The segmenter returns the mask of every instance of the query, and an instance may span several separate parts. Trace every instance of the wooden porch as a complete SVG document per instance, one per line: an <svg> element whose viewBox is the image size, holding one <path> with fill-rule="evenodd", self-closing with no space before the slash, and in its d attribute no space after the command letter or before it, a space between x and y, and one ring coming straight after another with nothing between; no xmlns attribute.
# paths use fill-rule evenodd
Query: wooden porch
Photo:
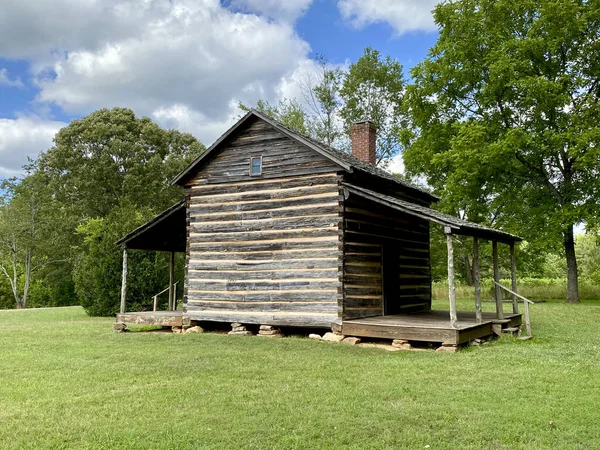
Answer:
<svg viewBox="0 0 600 450"><path fill-rule="evenodd" d="M153 311L131 312L117 314L116 319L117 323L144 325L152 325L170 327L181 327L183 323L183 310L176 310L174 311Z"/></svg>
<svg viewBox="0 0 600 450"><path fill-rule="evenodd" d="M519 327L521 323L521 313L504 313L504 319L496 319L496 313L483 312L481 321L477 320L475 312L456 312L458 321L453 326L449 311L431 310L412 314L403 314L378 316L367 318L344 320L342 324L342 334L352 336L428 342L458 345L472 340L489 336L495 333L499 334L503 328Z"/></svg>

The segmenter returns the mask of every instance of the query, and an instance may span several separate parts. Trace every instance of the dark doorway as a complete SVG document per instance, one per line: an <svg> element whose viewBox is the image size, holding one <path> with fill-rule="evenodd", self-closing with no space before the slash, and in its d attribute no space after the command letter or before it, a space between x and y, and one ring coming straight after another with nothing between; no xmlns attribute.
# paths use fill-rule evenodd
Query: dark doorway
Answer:
<svg viewBox="0 0 600 450"><path fill-rule="evenodd" d="M382 282L384 305L384 315L400 314L402 304L400 296L400 266L399 249L398 245L393 242L386 242L382 247Z"/></svg>

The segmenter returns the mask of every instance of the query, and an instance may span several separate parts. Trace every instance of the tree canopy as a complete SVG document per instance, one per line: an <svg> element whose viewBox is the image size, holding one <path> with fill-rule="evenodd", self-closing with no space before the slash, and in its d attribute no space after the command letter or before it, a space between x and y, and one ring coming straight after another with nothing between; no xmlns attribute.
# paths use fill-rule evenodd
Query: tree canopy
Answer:
<svg viewBox="0 0 600 450"><path fill-rule="evenodd" d="M205 149L192 135L173 130L163 130L147 118L138 118L129 108L100 109L58 131L52 148L42 153L24 179L5 182L3 202L0 206L0 234L3 238L0 248L0 261L10 285L17 302L24 306L28 291L38 302L49 305L82 304L91 315L110 315L117 311L119 303L121 253L114 243L121 237L182 198L182 187L171 185L171 180ZM168 257L154 252L132 252L133 267L129 289L132 298L140 299L140 309L151 302L151 296L164 289L168 279ZM40 267L34 277L31 272Z"/></svg>
<svg viewBox="0 0 600 450"><path fill-rule="evenodd" d="M551 244L561 240L567 261L568 302L578 302L577 269L574 246L574 226L581 222L593 222L598 216L600 186L597 182L600 165L598 116L600 112L600 3L595 0L571 0L558 2L551 0L463 0L459 2L445 2L435 7L434 16L441 35L427 58L412 70L414 82L407 90L407 106L411 120L411 130L403 133L406 167L414 175L425 175L430 185L443 195L446 207L464 210L471 220L492 222L506 227L534 241Z"/></svg>

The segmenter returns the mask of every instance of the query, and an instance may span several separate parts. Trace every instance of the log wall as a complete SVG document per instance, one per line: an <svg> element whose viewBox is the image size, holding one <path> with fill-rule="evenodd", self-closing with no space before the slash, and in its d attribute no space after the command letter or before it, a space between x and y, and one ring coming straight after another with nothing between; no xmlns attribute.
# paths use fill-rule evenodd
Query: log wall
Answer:
<svg viewBox="0 0 600 450"><path fill-rule="evenodd" d="M425 220L417 219L383 207L375 203L350 196L344 203L343 308L343 319L359 318L390 314L427 310L431 308L431 275L429 255L429 223ZM385 282L388 293L392 293L388 308L384 308L383 276L390 277L391 272L392 279ZM393 266L384 270L382 265L383 261ZM389 284L397 283L392 289L388 289Z"/></svg>
<svg viewBox="0 0 600 450"><path fill-rule="evenodd" d="M341 229L341 210L337 171L339 167L312 150L304 147L261 121L256 121L202 168L186 187L188 223L188 243L185 288L187 319L312 327L327 327L340 322L338 310L338 291L341 287L341 252L339 244ZM251 156L263 156L262 176L254 177L249 174Z"/></svg>

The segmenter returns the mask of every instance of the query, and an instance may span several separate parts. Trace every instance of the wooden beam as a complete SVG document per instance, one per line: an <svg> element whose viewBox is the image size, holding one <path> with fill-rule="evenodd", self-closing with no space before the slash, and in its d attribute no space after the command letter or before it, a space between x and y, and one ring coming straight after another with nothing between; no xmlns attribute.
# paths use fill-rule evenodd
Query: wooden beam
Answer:
<svg viewBox="0 0 600 450"><path fill-rule="evenodd" d="M493 278L496 283L499 283L499 269L498 246L498 241L492 241L493 263ZM495 284L496 310L497 319L504 319L503 307L502 302L502 292L500 286L497 284Z"/></svg>
<svg viewBox="0 0 600 450"><path fill-rule="evenodd" d="M456 303L455 280L454 268L453 247L453 238L450 227L445 227L445 231L447 239L448 257L448 272L449 294L450 316L450 323L453 328L456 328L458 325Z"/></svg>
<svg viewBox="0 0 600 450"><path fill-rule="evenodd" d="M127 284L128 266L127 256L128 256L126 247L123 250L122 274L122 282L121 295L120 312L121 314L125 313L126 305Z"/></svg>
<svg viewBox="0 0 600 450"><path fill-rule="evenodd" d="M476 319L480 324L482 321L482 309L481 296L480 273L479 244L478 237L474 237L473 240L474 245L473 250L473 276L475 292L475 305Z"/></svg>
<svg viewBox="0 0 600 450"><path fill-rule="evenodd" d="M510 249L511 271L511 280L512 282L511 287L514 292L517 292L516 264L515 253L515 245L513 241L510 245ZM517 296L513 294L513 313L518 314L518 303Z"/></svg>
<svg viewBox="0 0 600 450"><path fill-rule="evenodd" d="M529 305L530 301L526 300L524 302L524 310L525 316L526 328L527 336L532 336L532 331L530 317L529 309Z"/></svg>
<svg viewBox="0 0 600 450"><path fill-rule="evenodd" d="M168 310L173 311L175 306L174 303L175 298L174 283L174 279L175 257L175 253L170 251L169 274L169 295L168 306L169 304Z"/></svg>

